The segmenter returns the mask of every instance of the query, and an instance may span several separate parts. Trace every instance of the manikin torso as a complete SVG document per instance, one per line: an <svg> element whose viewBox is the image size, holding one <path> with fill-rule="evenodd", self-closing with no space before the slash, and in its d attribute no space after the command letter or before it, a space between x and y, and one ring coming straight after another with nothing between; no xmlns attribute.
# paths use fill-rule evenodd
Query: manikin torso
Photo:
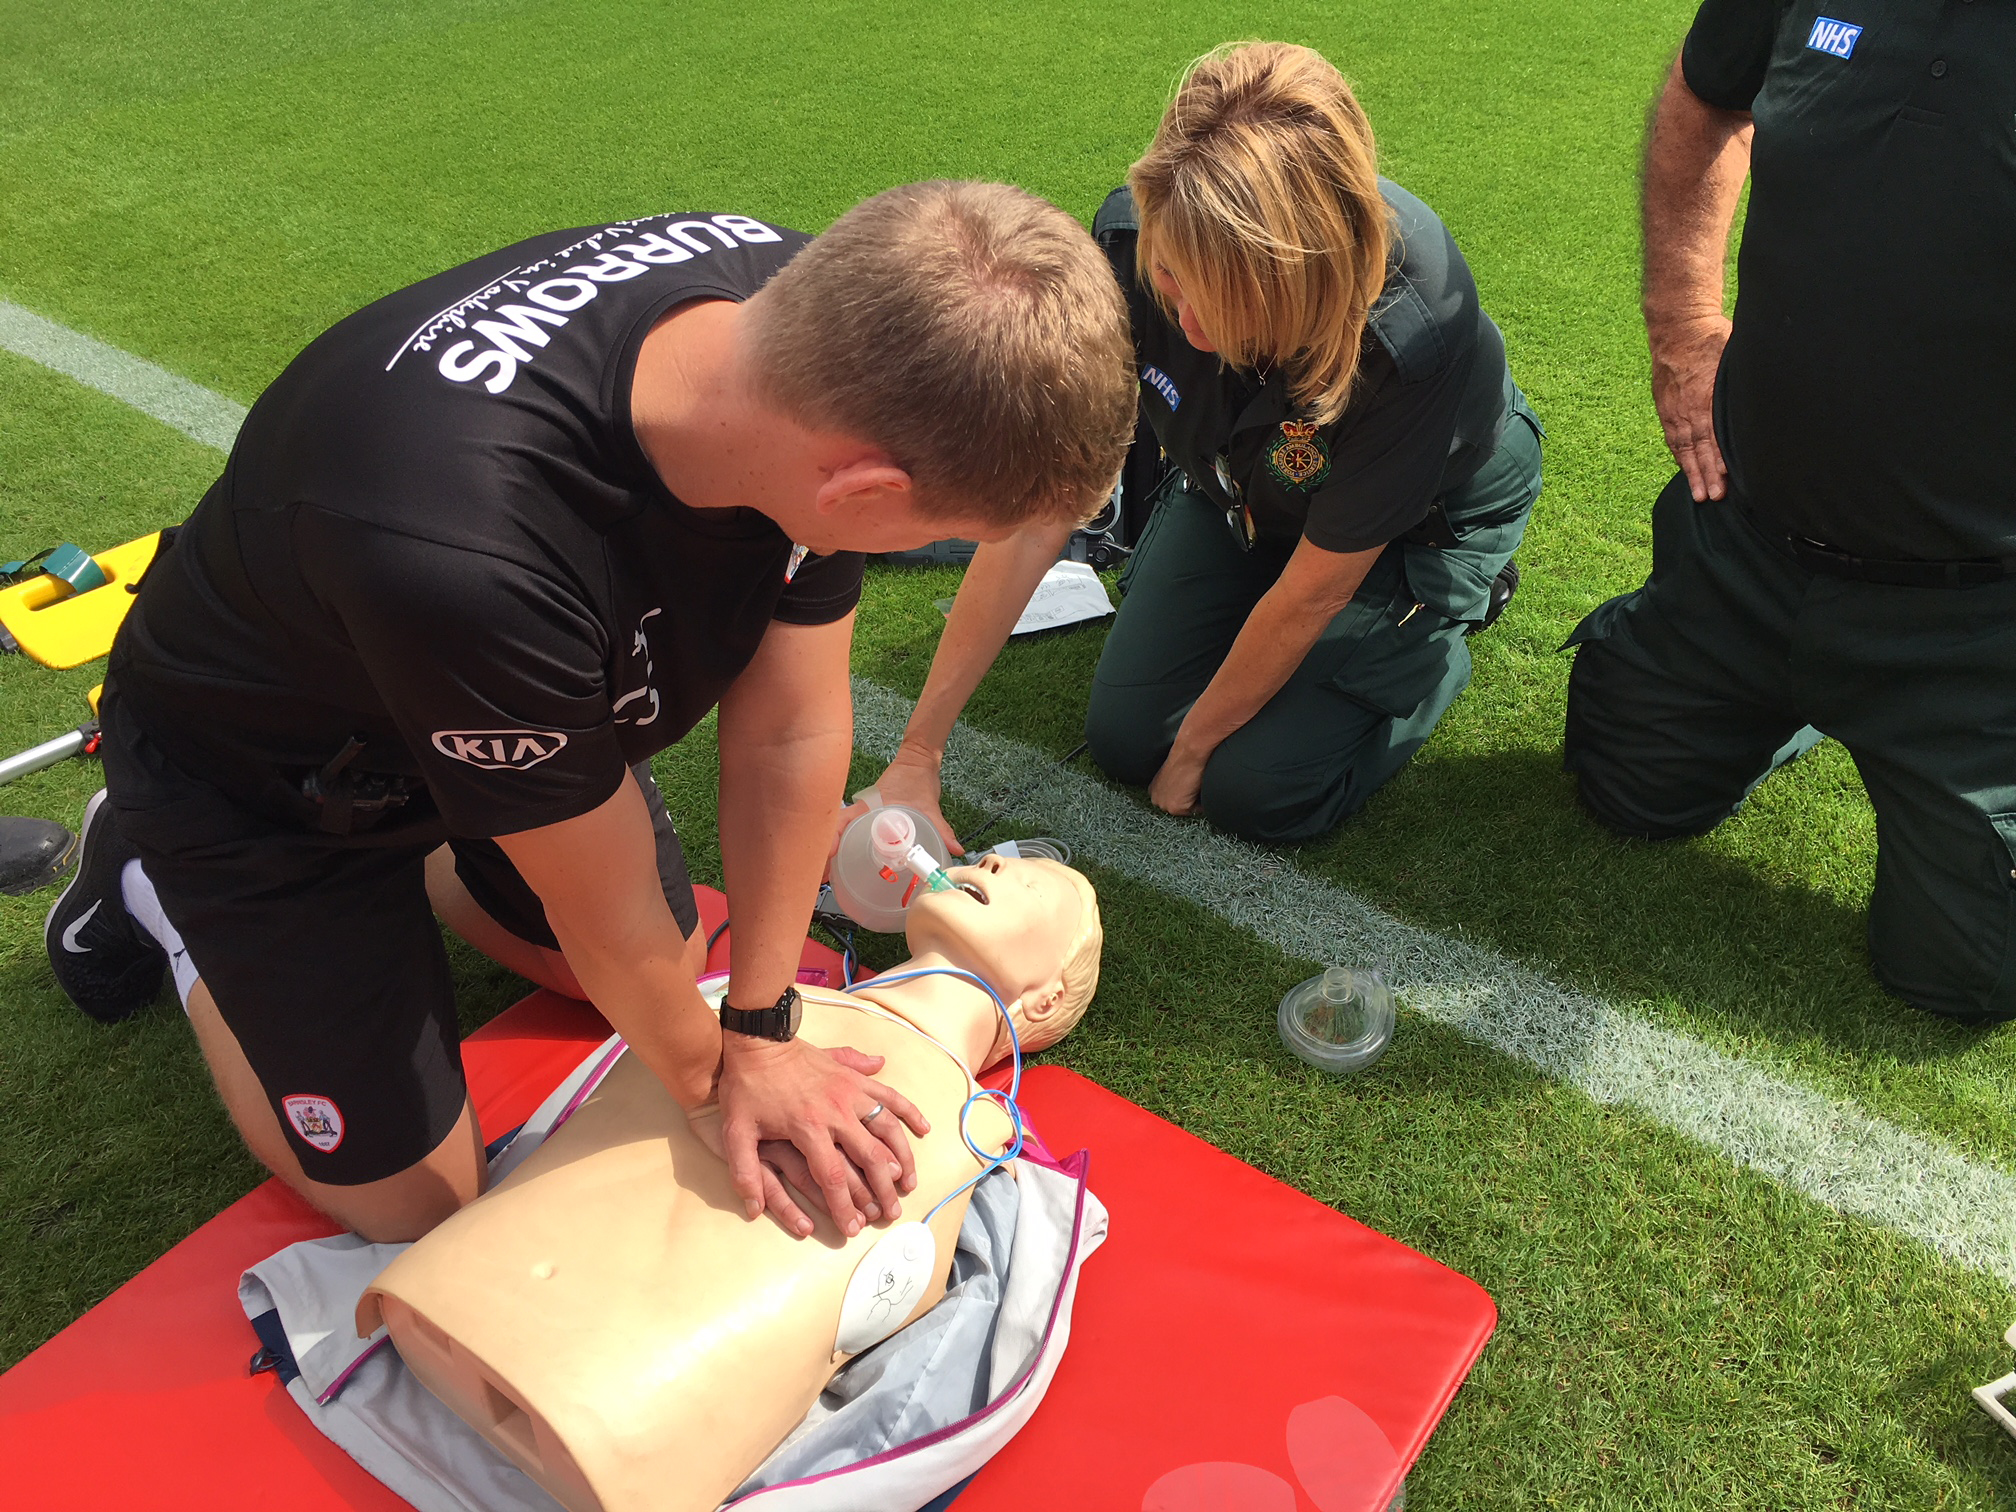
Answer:
<svg viewBox="0 0 2016 1512"><path fill-rule="evenodd" d="M685 1114L641 1061L626 1055L570 1118L494 1190L458 1213L387 1268L359 1306L360 1329L375 1326L380 1310L404 1361L431 1390L573 1512L710 1512L801 1422L846 1354L837 1347L850 1282L892 1227L872 1224L851 1240L807 1203L818 1227L798 1241L769 1219L747 1221L724 1162L702 1143ZM916 1221L984 1168L960 1138L960 1111L974 1085L966 1067L985 1061L999 1018L980 989L940 975L879 992L889 1006L835 992L805 992L801 1037L887 1057L878 1079L908 1095L930 1121L930 1134L912 1138L918 1184L902 1205L914 1276L898 1280L884 1248L864 1274L882 1335L928 1310L941 1297L967 1202L963 1192L929 1220L930 1256L922 1256ZM1007 1147L1008 1120L986 1101L968 1113L967 1132L990 1153ZM935 1042L888 1007L929 1026Z"/></svg>

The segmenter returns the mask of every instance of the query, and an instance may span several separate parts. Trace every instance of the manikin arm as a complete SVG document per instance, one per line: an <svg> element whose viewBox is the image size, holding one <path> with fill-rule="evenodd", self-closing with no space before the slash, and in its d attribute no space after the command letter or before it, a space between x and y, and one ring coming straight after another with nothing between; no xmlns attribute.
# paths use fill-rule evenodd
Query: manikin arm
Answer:
<svg viewBox="0 0 2016 1512"><path fill-rule="evenodd" d="M1645 156L1643 190L1643 309L1651 357L1654 399L1669 448L1688 479L1694 500L1721 499L1726 489L1726 468L1713 431L1712 405L1715 377L1732 326L1724 314L1727 245L1749 164L1753 128L1750 114L1710 106L1692 92L1676 59L1655 110Z"/></svg>
<svg viewBox="0 0 2016 1512"><path fill-rule="evenodd" d="M946 741L961 711L1000 652L1042 578L1071 536L1070 523L1030 525L1004 541L981 544L958 590L921 695L910 717L898 752L875 785L885 801L907 804L930 817L955 855L964 848L941 812L940 769ZM841 816L842 829L863 809L852 805Z"/></svg>

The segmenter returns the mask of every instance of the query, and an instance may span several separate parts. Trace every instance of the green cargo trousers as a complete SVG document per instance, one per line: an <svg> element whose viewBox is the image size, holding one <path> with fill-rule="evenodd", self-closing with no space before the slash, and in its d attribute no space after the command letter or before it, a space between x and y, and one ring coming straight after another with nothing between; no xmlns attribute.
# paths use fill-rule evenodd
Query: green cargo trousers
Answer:
<svg viewBox="0 0 2016 1512"><path fill-rule="evenodd" d="M1849 581L1808 571L1729 502L1693 503L1684 476L1676 476L1654 505L1654 569L1643 588L1600 605L1574 632L1564 757L1587 807L1604 824L1624 834L1655 839L1705 833L1733 812L1769 771L1831 735L1855 760L1876 813L1879 857L1867 935L1875 973L1886 989L1922 1009L1977 1023L2016 1014L2016 580L1969 588L1910 588Z"/></svg>
<svg viewBox="0 0 2016 1512"><path fill-rule="evenodd" d="M1325 834L1357 809L1417 751L1471 677L1466 633L1482 612L1488 585L1516 548L1541 485L1540 428L1520 396L1497 451L1464 486L1441 501L1459 544L1443 549L1393 542L1379 557L1351 602L1335 616L1290 679L1251 721L1223 742L1207 761L1200 794L1203 811L1215 825L1243 838L1277 844ZM1265 543L1241 550L1219 506L1177 480L1156 509L1120 582L1124 597L1094 675L1085 728L1091 755L1108 774L1127 784L1147 785L1165 760L1185 716L1218 669L1253 608L1285 567L1290 548Z"/></svg>

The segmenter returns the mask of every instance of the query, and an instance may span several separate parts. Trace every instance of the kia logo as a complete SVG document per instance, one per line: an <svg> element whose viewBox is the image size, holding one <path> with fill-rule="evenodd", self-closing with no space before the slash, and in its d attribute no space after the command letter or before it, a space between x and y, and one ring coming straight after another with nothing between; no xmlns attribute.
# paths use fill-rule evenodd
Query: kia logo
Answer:
<svg viewBox="0 0 2016 1512"><path fill-rule="evenodd" d="M438 731L431 736L433 746L444 755L486 770L531 768L559 752L567 743L567 735L558 732L512 729L481 731Z"/></svg>

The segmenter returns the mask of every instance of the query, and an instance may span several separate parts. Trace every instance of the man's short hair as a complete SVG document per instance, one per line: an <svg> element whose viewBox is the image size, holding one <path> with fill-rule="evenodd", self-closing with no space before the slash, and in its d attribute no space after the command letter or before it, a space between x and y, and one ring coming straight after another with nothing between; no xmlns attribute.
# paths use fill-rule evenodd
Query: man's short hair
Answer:
<svg viewBox="0 0 2016 1512"><path fill-rule="evenodd" d="M1125 302L1111 269L1082 225L1051 204L1011 185L939 180L892 188L857 205L797 255L749 302L755 383L763 399L808 428L843 433L877 445L912 476L917 509L928 518L967 515L1008 527L1034 520L1081 521L1097 511L1115 481L1134 431L1137 400Z"/></svg>

